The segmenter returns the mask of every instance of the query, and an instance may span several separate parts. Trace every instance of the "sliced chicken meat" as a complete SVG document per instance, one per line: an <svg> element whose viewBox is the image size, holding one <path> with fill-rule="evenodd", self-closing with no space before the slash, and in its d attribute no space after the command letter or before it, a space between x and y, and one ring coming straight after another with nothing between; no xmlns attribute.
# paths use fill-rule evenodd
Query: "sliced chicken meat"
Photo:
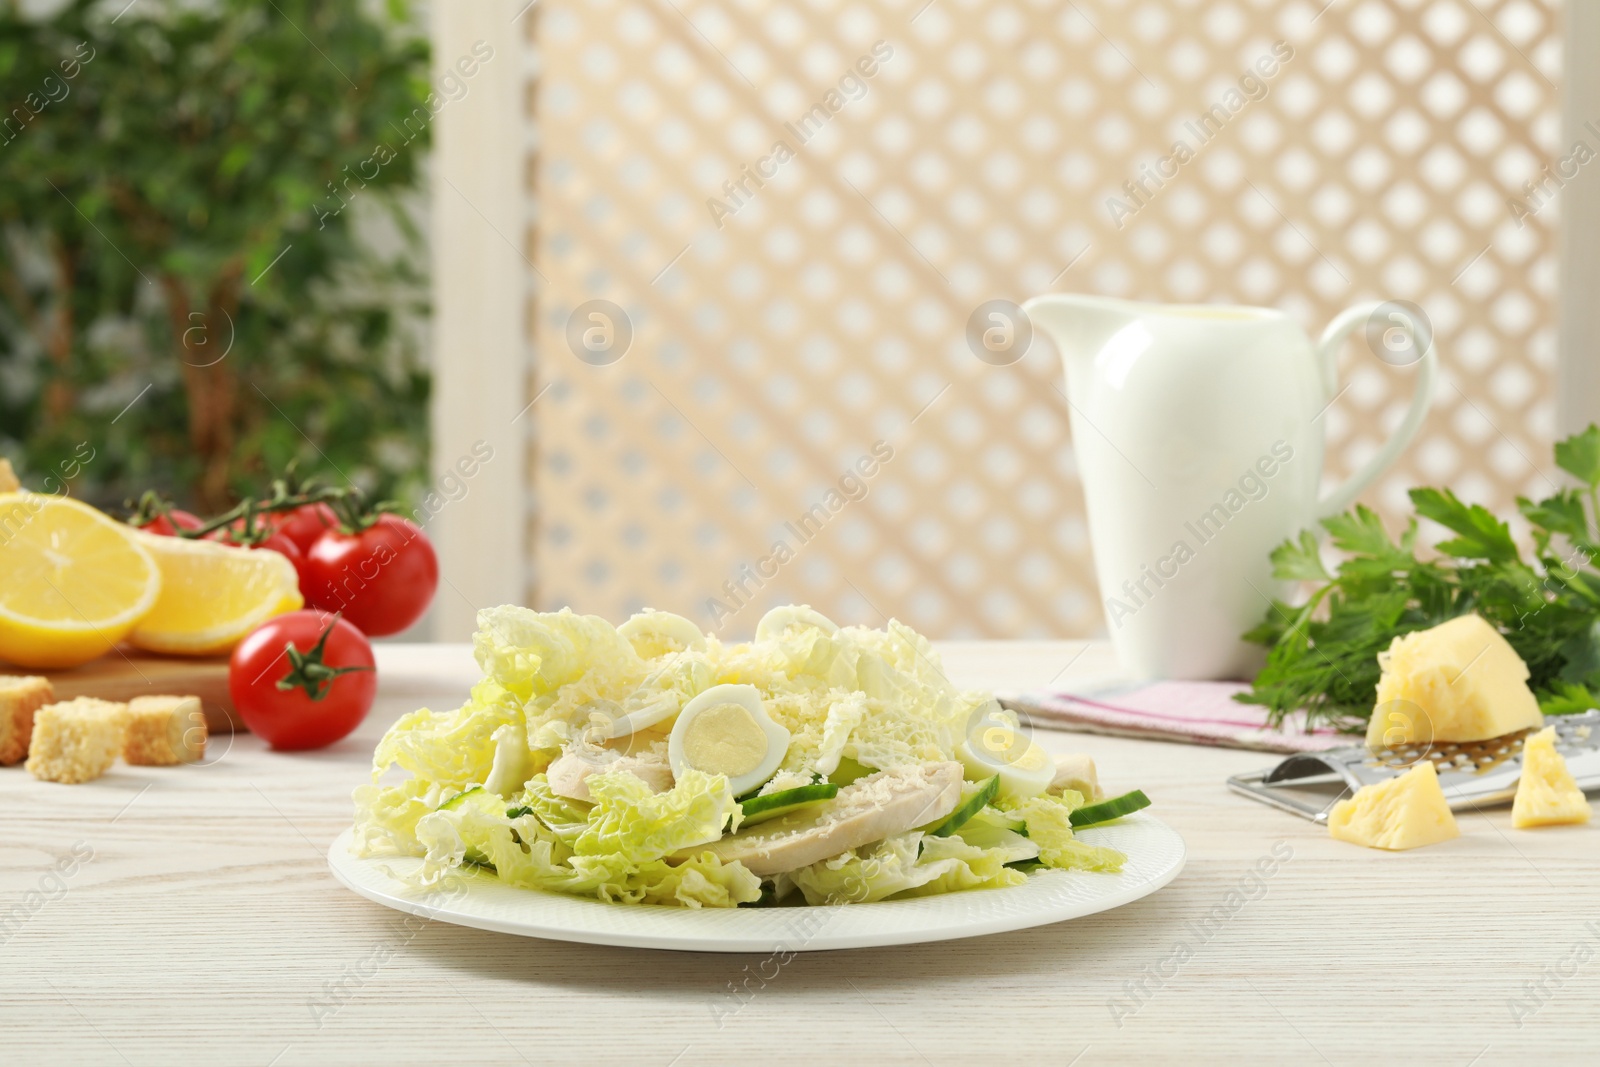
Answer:
<svg viewBox="0 0 1600 1067"><path fill-rule="evenodd" d="M1087 803L1103 798L1098 784L1096 767L1091 757L1083 754L1068 754L1055 757L1056 770L1047 792L1057 794L1069 789L1079 792Z"/></svg>
<svg viewBox="0 0 1600 1067"><path fill-rule="evenodd" d="M642 781L654 792L659 793L673 788L674 780L663 745L631 754L624 754L613 749L585 745L570 749L551 763L546 773L551 791L557 795L585 802L594 801L586 782L592 775L616 771L627 771ZM656 747L663 749L659 753L654 751Z"/></svg>
<svg viewBox="0 0 1600 1067"><path fill-rule="evenodd" d="M761 878L790 871L944 818L954 810L961 796L962 766L954 761L878 772L846 786L828 803L768 821L715 842L684 851L675 858L682 860L709 850L726 863L737 861Z"/></svg>

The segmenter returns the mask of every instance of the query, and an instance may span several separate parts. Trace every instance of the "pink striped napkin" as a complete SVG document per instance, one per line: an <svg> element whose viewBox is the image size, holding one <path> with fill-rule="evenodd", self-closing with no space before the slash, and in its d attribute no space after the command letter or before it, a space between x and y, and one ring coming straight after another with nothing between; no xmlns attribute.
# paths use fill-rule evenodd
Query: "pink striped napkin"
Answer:
<svg viewBox="0 0 1600 1067"><path fill-rule="evenodd" d="M1285 753L1316 751L1358 743L1359 739L1321 726L1307 732L1302 721L1286 723L1283 729L1269 726L1263 707L1235 702L1232 696L1249 688L1245 684L1229 682L1159 681L1109 689L1088 695L1059 692L1001 693L1002 703L1026 716L1035 726Z"/></svg>

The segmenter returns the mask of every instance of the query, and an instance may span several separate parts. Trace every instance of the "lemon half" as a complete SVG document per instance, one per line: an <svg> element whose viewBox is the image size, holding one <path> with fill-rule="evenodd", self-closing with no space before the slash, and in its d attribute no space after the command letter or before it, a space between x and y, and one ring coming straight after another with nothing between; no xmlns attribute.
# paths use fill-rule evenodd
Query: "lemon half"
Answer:
<svg viewBox="0 0 1600 1067"><path fill-rule="evenodd" d="M155 560L162 578L159 598L131 635L133 645L154 652L190 655L225 653L266 618L303 607L296 569L286 557L272 550L250 550L216 543L133 531L133 535Z"/></svg>
<svg viewBox="0 0 1600 1067"><path fill-rule="evenodd" d="M75 500L48 494L19 492L0 494L0 658L28 668L72 667L110 652L157 603L162 577L151 554L138 542L130 528Z"/></svg>

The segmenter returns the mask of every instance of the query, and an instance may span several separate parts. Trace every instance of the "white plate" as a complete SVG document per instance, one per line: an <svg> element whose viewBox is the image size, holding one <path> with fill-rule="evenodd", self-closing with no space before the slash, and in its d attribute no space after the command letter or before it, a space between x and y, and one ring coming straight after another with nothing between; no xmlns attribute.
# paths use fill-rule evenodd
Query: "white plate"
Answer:
<svg viewBox="0 0 1600 1067"><path fill-rule="evenodd" d="M1083 841L1123 850L1129 860L1120 874L1040 870L1024 885L1001 889L967 891L910 900L821 907L693 909L645 905L612 905L589 899L506 886L486 872L474 871L462 880L459 891L434 893L414 889L403 880L422 862L412 857L357 858L348 850L353 831L344 831L330 847L329 866L337 879L361 896L398 910L464 926L526 936L602 945L709 952L764 952L859 948L928 942L1004 932L1078 918L1127 904L1162 888L1180 872L1186 851L1180 835L1145 812L1113 824L1080 832Z"/></svg>

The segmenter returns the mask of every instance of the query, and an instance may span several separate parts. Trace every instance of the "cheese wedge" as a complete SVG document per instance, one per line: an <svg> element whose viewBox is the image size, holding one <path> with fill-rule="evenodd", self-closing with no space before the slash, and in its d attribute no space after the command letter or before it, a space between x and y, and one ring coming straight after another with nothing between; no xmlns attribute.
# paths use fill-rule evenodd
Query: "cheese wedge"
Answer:
<svg viewBox="0 0 1600 1067"><path fill-rule="evenodd" d="M1352 798L1336 804L1329 816L1330 834L1337 839L1368 847L1390 850L1403 850L1436 843L1458 837L1460 832L1441 787L1432 760L1423 760L1402 775L1381 783L1362 787Z"/></svg>
<svg viewBox="0 0 1600 1067"><path fill-rule="evenodd" d="M1395 748L1416 743L1483 740L1542 725L1543 719L1536 699L1527 684L1530 671L1503 636L1481 617L1471 613L1427 630L1395 638L1388 650L1377 656L1382 673L1377 688L1377 705L1369 724L1367 743L1372 748Z"/></svg>
<svg viewBox="0 0 1600 1067"><path fill-rule="evenodd" d="M1513 804L1512 815L1513 827L1520 828L1549 825L1582 824L1590 821L1592 813L1587 797L1577 786L1562 755L1554 748L1555 728L1549 727L1526 739L1522 757L1523 769Z"/></svg>

